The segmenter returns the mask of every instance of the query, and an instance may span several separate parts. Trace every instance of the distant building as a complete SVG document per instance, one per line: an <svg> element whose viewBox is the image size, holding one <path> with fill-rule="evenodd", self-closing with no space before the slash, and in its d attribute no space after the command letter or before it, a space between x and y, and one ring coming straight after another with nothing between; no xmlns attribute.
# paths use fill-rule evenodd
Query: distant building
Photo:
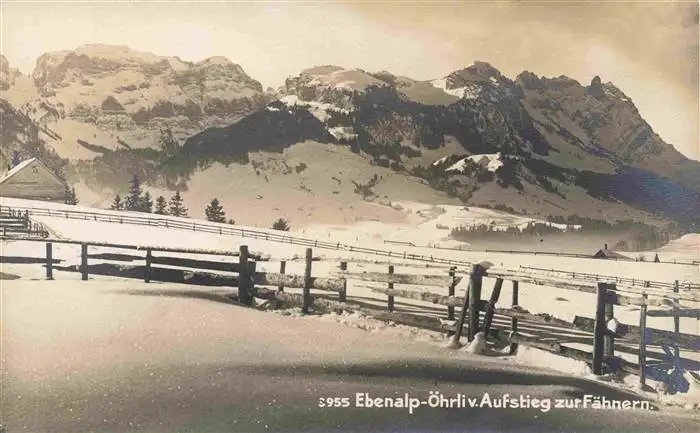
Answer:
<svg viewBox="0 0 700 433"><path fill-rule="evenodd" d="M21 162L8 170L0 179L0 197L14 198L64 203L66 198L67 186L65 182L40 160L36 158L32 158Z"/></svg>
<svg viewBox="0 0 700 433"><path fill-rule="evenodd" d="M627 260L632 260L628 257L608 249L608 244L605 244L603 249L597 251L591 258L602 259Z"/></svg>

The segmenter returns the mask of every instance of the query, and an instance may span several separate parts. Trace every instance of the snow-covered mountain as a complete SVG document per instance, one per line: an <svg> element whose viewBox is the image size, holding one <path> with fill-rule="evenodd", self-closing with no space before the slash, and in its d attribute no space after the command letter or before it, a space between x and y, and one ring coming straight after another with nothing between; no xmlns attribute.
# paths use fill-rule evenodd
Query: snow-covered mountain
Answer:
<svg viewBox="0 0 700 433"><path fill-rule="evenodd" d="M14 149L28 155L40 148L72 161L66 175L87 185L104 199L123 187L135 173L154 187L187 189L190 177L202 178L213 164L221 163L231 172L231 162L250 168L258 180L270 175L253 155L284 153L287 148L312 149L340 146L329 160L293 151L297 161L289 167L312 160L340 168L338 154L364 165L368 178L350 178L340 173L328 174L328 179L305 178L302 186L332 182L355 182L364 199L378 199L367 191L378 189L387 178L404 178L414 185L429 184L442 200L456 200L475 205L496 204L549 214L579 213L599 217L601 213L621 218L660 213L676 219L700 214L700 164L683 157L672 146L663 142L643 119L628 96L612 84L595 77L587 87L567 77L544 78L526 71L512 80L484 61L431 80L417 80L383 71L373 72L331 65L313 67L287 79L279 89L266 91L238 65L218 56L194 64L118 46L86 45L74 50L41 55L32 77L21 75L2 61L3 111L15 113L3 120L4 158ZM222 195L234 172L216 181L212 195ZM168 153L159 149L171 137L176 141ZM348 200L341 191L329 200ZM472 160L468 170L455 166ZM292 175L302 177L314 170L300 171ZM493 155L500 153L506 157L499 163ZM390 192L382 200L397 199ZM433 163L444 158L448 165ZM160 133L166 127L173 135ZM38 133L26 134L27 127Z"/></svg>

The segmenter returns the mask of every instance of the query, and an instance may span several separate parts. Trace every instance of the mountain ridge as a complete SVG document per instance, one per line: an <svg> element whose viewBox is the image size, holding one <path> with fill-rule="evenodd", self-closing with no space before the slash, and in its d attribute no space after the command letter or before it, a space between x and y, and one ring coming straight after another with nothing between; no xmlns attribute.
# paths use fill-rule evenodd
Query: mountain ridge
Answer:
<svg viewBox="0 0 700 433"><path fill-rule="evenodd" d="M78 180L92 178L105 181L94 189L114 189L135 170L148 182L169 188L185 188L189 176L219 162L249 164L249 152L277 152L307 141L345 146L367 160L368 166L388 167L408 177L418 177L444 193L464 200L489 200L512 189L522 195L537 192L545 202L576 208L566 197L593 196L597 207L611 200L652 212L665 212L655 202L671 208L674 219L684 212L700 211L700 163L686 158L662 140L641 116L631 99L613 84L594 77L587 86L565 76L546 78L524 70L512 80L488 63L480 61L434 80L416 80L385 71L371 72L332 65L313 66L287 78L281 88L263 91L262 85L229 59L215 56L195 63L119 47L90 44L75 50L44 54L31 77L21 75L1 58L3 98L41 125L56 131L61 138L40 137L61 157L70 159L68 174ZM477 167L469 167L469 173L445 173L431 164L441 158L496 153L503 152L511 161L490 175ZM658 200L658 190L647 197L629 197L620 178L671 194L668 200ZM173 155L160 154L161 130L171 130L176 141L182 144ZM105 176L106 169L125 172ZM689 208L677 204L690 199ZM492 193L489 184L498 185Z"/></svg>
<svg viewBox="0 0 700 433"><path fill-rule="evenodd" d="M166 59L170 66L175 70L217 62L223 64L228 64L237 69L239 74L244 78L248 78L242 67L223 56L214 56L197 61L184 61L176 56L160 56L147 52L132 49L124 45L112 45L93 43L82 45L72 50L63 50L45 53L38 58L35 68L29 75L43 87L44 81L51 78L46 69L62 69L55 63L61 63L57 58L73 55L78 57L83 56L108 60L127 60L133 63L147 63L156 64ZM400 77L401 79L420 84L443 79L453 81L466 74L471 76L470 81L475 82L475 77L480 77L482 82L489 76L480 74L490 74L494 77L504 77L498 70L488 63L483 61L475 61L472 65L452 72L441 78L425 80L416 80L406 77ZM315 69L331 67L342 71L359 71L375 77L379 75L390 76L395 79L400 78L384 70L374 73L367 73L361 69L349 69L334 65L326 65L309 68L287 78L288 81ZM9 64L3 55L0 59L0 70L3 76L0 83L7 83L11 74L13 77L25 75L14 69L9 73ZM539 77L530 73L539 80L545 81L554 87L568 83L579 84L576 80L563 76L549 78L545 77ZM258 93L264 93L261 84L250 78L250 83ZM620 93L623 98L631 102L621 91L611 83L604 83L610 88ZM518 83L520 77L529 72L523 70L513 81ZM592 81L601 80L596 75ZM450 83L449 90L456 86Z"/></svg>

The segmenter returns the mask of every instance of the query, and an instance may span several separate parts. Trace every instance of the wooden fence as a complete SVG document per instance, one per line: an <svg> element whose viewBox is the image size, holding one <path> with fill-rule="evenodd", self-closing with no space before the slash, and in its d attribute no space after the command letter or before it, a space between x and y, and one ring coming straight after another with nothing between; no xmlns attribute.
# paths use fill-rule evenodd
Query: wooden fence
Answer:
<svg viewBox="0 0 700 433"><path fill-rule="evenodd" d="M54 279L54 270L80 272L82 280L88 280L91 274L141 279L145 282L160 281L190 284L237 287L239 303L252 306L254 298L277 301L287 305L301 306L302 312L364 310L373 318L451 334L453 347L459 347L462 334L466 331L466 340L471 342L480 331L487 338L509 345L512 354L521 343L588 363L596 375L618 370L640 375L641 382L645 380L647 344L668 345L694 351L700 351L700 337L679 332L679 318L700 318L700 309L684 308L680 302L700 302L700 292L693 289L682 290L678 281L668 291L666 283L647 282L637 285L636 280L592 281L589 274L566 275L558 278L534 269L496 269L486 262L472 265L466 273L453 266L441 275L398 274L390 264L385 272L348 272L348 262L340 262L338 270L323 278L312 276L314 258L312 248L306 248L304 275L286 274L286 261L281 261L279 272L259 272L255 265L264 259L260 253L251 253L244 244L236 251L224 251L166 248L163 247L53 240L46 242L46 279ZM594 294L596 301L595 318L576 317L572 323L544 314L533 314L519 307L520 282ZM524 335L519 330L520 321L532 322L579 332L592 333L593 352L587 352L557 343ZM372 288L373 292L387 295L386 312L363 307L347 293L347 280L386 284L386 288ZM396 311L396 298L417 300L447 307L444 318ZM54 243L80 244L80 266L55 266L53 247ZM639 327L616 323L614 305L623 306L641 306ZM615 343L617 339L640 346L637 364L615 357ZM674 317L675 331L652 330L646 326L647 317ZM512 281L512 299L503 307L498 307L504 282ZM176 257L167 253L202 254L224 257L222 261ZM447 295L425 291L397 288L396 284L447 289ZM489 299L482 299L483 278L495 278L494 288ZM95 247L141 251L143 255L95 252ZM496 329L493 323L496 314L510 319L510 330ZM143 261L142 265L89 264L91 259L126 262ZM468 287L463 297L458 297L455 292L457 286L464 278L468 278ZM301 294L285 292L285 288L301 289Z"/></svg>
<svg viewBox="0 0 700 433"><path fill-rule="evenodd" d="M5 207L0 207L0 234L3 238L10 237L24 236L45 238L49 236L49 232L44 225L30 219L28 211L22 211Z"/></svg>
<svg viewBox="0 0 700 433"><path fill-rule="evenodd" d="M139 246L124 244L70 241L64 240L52 240L45 243L46 249L45 261L46 279L54 280L54 270L81 273L81 280L88 281L90 275L99 275L141 279L147 283L155 281L212 286L222 286L237 287L239 303L251 306L253 298L272 299L293 303L299 301L305 314L309 311L315 301L311 295L311 289L337 293L341 302L346 300L346 279L321 278L312 276L312 263L315 259L311 248L307 248L305 258L306 268L304 276L285 274L286 261L281 262L279 273L261 272L256 271L256 264L266 259L259 253L251 253L246 245L240 246L238 251L172 248L153 246ZM53 251L53 244L80 245L80 265L57 266ZM167 253L237 257L237 261L223 261L207 260L169 256ZM141 251L143 255L116 253L94 253L94 247L114 249L136 250ZM128 262L141 261L143 265L115 265L107 263L90 264L90 259L91 260ZM303 289L303 297L283 292L285 287ZM258 286L275 286L277 290L266 289ZM36 241L31 238L25 241Z"/></svg>
<svg viewBox="0 0 700 433"><path fill-rule="evenodd" d="M470 266L471 262L434 257L430 255L416 254L405 251L401 252L356 246L337 242L320 241L291 235L286 232L258 230L228 224L161 216L155 214L119 211L88 212L79 210L12 207L13 210L27 213L29 217L36 216L54 217L87 221L115 223L186 230L201 233L238 236L238 237L269 241L307 247L341 251L399 259L419 261L452 266ZM1 209L7 209L6 205Z"/></svg>
<svg viewBox="0 0 700 433"><path fill-rule="evenodd" d="M466 328L467 341L472 341L478 332L483 332L486 338L510 344L510 353L514 353L520 343L553 353L586 362L597 375L619 369L639 376L644 384L646 367L646 348L648 344L673 346L678 354L680 349L700 352L700 336L680 333L679 322L680 317L700 318L700 310L680 306L681 301L700 302L700 293L691 287L682 292L679 282L667 283L620 278L601 281L599 275L562 272L566 279L537 274L525 270L489 269L489 264L476 264L468 275L469 285L464 297L455 297L454 288L462 279L452 268L447 275L411 275L394 273L394 266L389 266L387 273L349 273L345 271L336 274L347 279L388 284L386 289L372 287L372 291L387 295L387 312L373 317L416 327L453 334L452 347L459 347L462 333ZM596 314L594 319L577 316L571 323L546 314L533 314L518 306L520 282L588 293L596 295ZM519 319L573 331L592 333L592 353L524 335L518 332ZM439 318L394 312L396 297L422 301L447 306L446 320L455 320L454 307L461 304L461 312L454 325ZM640 323L638 327L620 323L614 317L614 305L623 306L640 306ZM615 357L615 339L638 345L639 353L637 364ZM675 317L675 330L671 331L647 328L646 317ZM448 288L448 295L429 292L394 288L394 284L406 284ZM512 297L506 308L497 308L505 279L512 281ZM495 315L511 318L510 332L494 329L492 323ZM495 284L489 299L482 299L481 295L484 277L495 278ZM624 295L618 292L629 292L635 295ZM649 306L663 309L648 310Z"/></svg>

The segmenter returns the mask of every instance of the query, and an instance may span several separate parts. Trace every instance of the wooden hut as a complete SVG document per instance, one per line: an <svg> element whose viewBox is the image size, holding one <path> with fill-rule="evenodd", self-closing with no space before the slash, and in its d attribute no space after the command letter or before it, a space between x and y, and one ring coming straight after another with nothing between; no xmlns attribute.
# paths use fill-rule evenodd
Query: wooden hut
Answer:
<svg viewBox="0 0 700 433"><path fill-rule="evenodd" d="M625 260L632 260L628 257L608 249L608 244L605 244L603 249L598 250L591 258L602 259Z"/></svg>
<svg viewBox="0 0 700 433"><path fill-rule="evenodd" d="M0 197L4 197L64 203L66 198L67 185L64 180L57 175L38 158L32 158L21 162L7 171L0 179Z"/></svg>

